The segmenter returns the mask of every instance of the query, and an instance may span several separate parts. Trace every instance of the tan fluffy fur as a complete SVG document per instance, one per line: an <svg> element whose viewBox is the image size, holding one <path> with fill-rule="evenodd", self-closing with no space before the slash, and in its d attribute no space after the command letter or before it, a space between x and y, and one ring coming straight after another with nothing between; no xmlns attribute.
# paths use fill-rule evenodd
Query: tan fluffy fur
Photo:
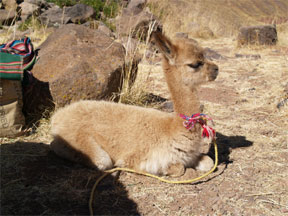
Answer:
<svg viewBox="0 0 288 216"><path fill-rule="evenodd" d="M154 33L153 37L159 49L163 55L163 70L174 104L175 113L167 113L153 109L102 101L79 101L58 110L52 117L52 133L54 139L50 146L57 154L68 159L104 170L117 166L131 168L159 175L169 175L178 176L183 174L186 167L198 167L203 170L211 168L211 158L206 166L208 155L201 160L199 149L204 143L201 137L201 128L199 124L189 132L183 125L183 119L179 118L180 113L187 115L199 112L199 102L195 89L202 83L216 79L218 72L218 67L214 64L205 60L202 49L193 42L183 39L172 42L160 33Z"/></svg>

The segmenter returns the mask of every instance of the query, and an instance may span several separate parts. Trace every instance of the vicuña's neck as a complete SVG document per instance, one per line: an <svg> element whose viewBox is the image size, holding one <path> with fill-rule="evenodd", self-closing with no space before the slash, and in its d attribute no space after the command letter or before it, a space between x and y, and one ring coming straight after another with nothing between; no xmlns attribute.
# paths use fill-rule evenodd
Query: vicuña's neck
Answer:
<svg viewBox="0 0 288 216"><path fill-rule="evenodd" d="M174 112L178 113L179 114L191 115L195 113L199 113L200 111L200 103L198 98L197 91L196 89L191 89L185 86L184 85L181 77L177 76L177 74L173 73L173 68L169 67L165 67L165 61L163 64L163 68L166 79L173 103L174 108Z"/></svg>

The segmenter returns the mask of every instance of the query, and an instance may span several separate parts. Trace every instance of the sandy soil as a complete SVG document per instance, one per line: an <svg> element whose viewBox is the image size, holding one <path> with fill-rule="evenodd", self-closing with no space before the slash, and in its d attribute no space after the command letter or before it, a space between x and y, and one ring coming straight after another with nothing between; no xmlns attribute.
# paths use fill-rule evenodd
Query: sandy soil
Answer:
<svg viewBox="0 0 288 216"><path fill-rule="evenodd" d="M288 113L288 104L278 109L276 105L286 97L284 90L288 80L288 49L280 46L268 48L259 47L238 49L232 40L215 39L207 41L200 41L201 45L212 48L224 57L213 61L220 67L220 73L216 81L204 86L200 89L199 95L204 106L204 112L214 119L217 132L220 163L217 170L210 176L195 184L181 185L174 185L163 183L151 178L128 173L121 173L119 177L110 176L101 182L95 194L93 207L96 214L169 215L288 215ZM39 128L38 136L23 137L16 139L2 139L0 147L1 153L1 215L89 215L88 202L91 189L96 180L101 174L92 170L62 159L53 154L49 149L50 137ZM143 64L141 69L150 71L149 85L151 92L168 98L167 90L159 66L151 66ZM214 152L212 147L208 153L214 158Z"/></svg>

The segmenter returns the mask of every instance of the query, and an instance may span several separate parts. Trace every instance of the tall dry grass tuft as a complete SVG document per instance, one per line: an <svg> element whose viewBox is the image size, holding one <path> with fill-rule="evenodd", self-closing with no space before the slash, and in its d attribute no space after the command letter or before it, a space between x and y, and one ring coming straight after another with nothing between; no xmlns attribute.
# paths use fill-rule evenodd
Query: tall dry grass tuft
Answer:
<svg viewBox="0 0 288 216"><path fill-rule="evenodd" d="M3 31L0 35L0 44L6 43L9 41L13 40L20 39L25 36L30 37L33 43L34 47L38 47L46 40L50 33L47 29L47 25L45 25L41 24L37 17L33 16L24 22L20 24L11 25L7 27L3 27Z"/></svg>
<svg viewBox="0 0 288 216"><path fill-rule="evenodd" d="M126 61L127 65L123 71L122 84L122 89L119 95L119 102L122 103L135 105L142 106L151 106L150 102L150 96L147 92L149 87L147 83L148 79L149 79L150 75L149 73L145 74L136 72L134 63L136 60L137 64L138 64L139 60L144 61L146 60L146 53L150 45L150 37L153 30L157 22L151 22L149 25L148 32L145 43L141 43L141 39L137 40L137 44L135 49L131 53L126 48ZM135 35L139 35L139 38L143 38L142 37L143 32ZM132 34L130 34L128 40L132 40ZM138 65L137 67L138 70Z"/></svg>

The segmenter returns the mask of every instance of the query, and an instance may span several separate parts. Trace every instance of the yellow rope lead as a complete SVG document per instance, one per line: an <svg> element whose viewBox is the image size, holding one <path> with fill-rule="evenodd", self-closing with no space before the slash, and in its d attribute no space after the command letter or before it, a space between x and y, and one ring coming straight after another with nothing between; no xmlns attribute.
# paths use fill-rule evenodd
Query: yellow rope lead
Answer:
<svg viewBox="0 0 288 216"><path fill-rule="evenodd" d="M136 174L148 176L159 180L163 182L169 183L172 184L186 184L194 182L199 180L207 176L213 172L217 167L218 163L218 151L216 141L214 138L215 159L215 163L214 166L211 170L204 174L200 176L193 179L178 181L168 180L158 176L148 173L137 171L127 168L115 168L105 171L105 173L101 176L98 178L93 187L90 195L89 204L89 208L90 214L91 216L94 215L93 210L93 206L92 208L94 194L97 186L103 178L112 173L118 171L124 171L132 173L136 173Z"/></svg>

